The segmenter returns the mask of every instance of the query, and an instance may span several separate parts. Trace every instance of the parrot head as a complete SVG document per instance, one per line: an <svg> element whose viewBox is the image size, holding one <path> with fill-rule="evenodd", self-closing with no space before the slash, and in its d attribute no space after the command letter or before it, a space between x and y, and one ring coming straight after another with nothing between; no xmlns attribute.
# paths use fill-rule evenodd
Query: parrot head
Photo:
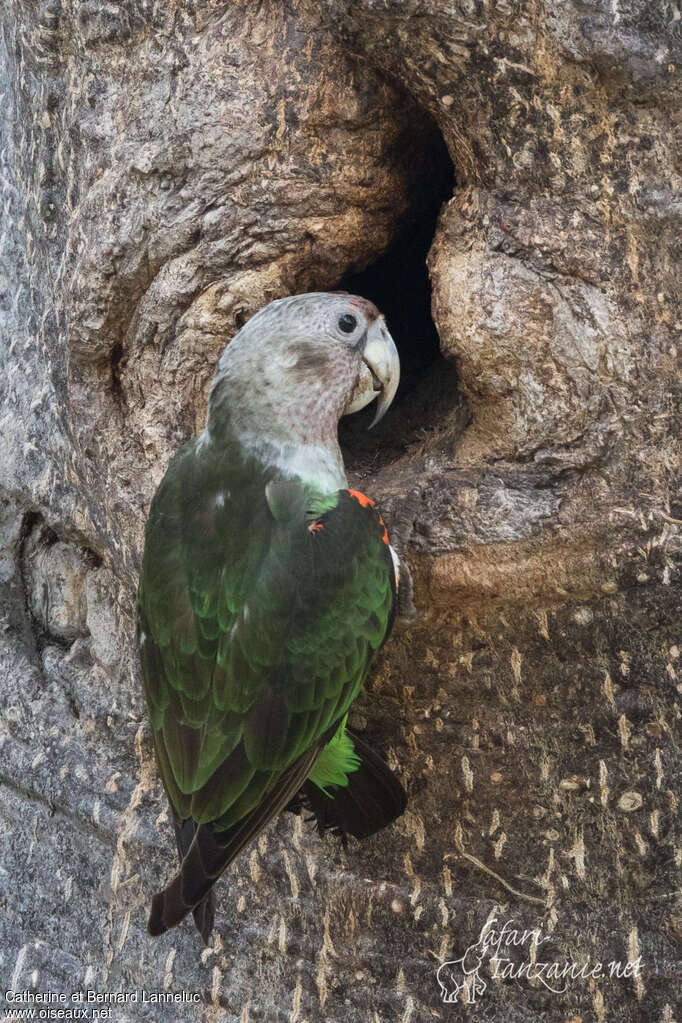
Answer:
<svg viewBox="0 0 682 1023"><path fill-rule="evenodd" d="M399 360L397 350L380 312L370 301L344 293L311 293L275 300L255 314L236 334L221 358L210 393L208 429L228 418L242 429L263 435L294 438L303 443L335 443L339 418L378 400L372 427L382 418L395 396L399 381Z"/></svg>

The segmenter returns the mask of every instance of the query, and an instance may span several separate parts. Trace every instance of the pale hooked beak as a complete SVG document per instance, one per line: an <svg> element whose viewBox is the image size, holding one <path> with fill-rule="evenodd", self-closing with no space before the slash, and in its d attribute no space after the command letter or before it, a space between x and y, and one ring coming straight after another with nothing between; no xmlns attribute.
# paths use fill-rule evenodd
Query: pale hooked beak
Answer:
<svg viewBox="0 0 682 1023"><path fill-rule="evenodd" d="M398 353L394 342L386 327L383 317L379 317L370 327L362 354L363 364L359 380L351 398L343 413L348 414L358 411L378 397L375 416L370 425L370 429L382 419L392 402L398 387L400 376L400 365Z"/></svg>

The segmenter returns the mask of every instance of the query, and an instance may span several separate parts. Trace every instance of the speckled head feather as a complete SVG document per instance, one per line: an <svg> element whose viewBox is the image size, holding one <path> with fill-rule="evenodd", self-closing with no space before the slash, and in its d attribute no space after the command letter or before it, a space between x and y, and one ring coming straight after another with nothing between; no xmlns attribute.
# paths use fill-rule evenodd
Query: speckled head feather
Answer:
<svg viewBox="0 0 682 1023"><path fill-rule="evenodd" d="M262 436L296 438L305 443L335 443L337 424L358 382L362 367L362 353L369 329L381 315L372 302L342 293L308 293L274 301L254 315L239 331L223 353L211 389L208 425L211 432L226 418L241 431L255 430ZM350 331L351 317L356 323Z"/></svg>
<svg viewBox="0 0 682 1023"><path fill-rule="evenodd" d="M306 475L305 460L327 465L327 479L329 486L345 486L345 476L337 439L338 421L347 412L356 410L376 397L381 387L364 354L375 335L395 350L379 310L368 300L341 292L304 294L276 300L254 315L235 336L221 357L210 393L206 435L208 440L233 436L247 449L282 466L292 460L292 474Z"/></svg>

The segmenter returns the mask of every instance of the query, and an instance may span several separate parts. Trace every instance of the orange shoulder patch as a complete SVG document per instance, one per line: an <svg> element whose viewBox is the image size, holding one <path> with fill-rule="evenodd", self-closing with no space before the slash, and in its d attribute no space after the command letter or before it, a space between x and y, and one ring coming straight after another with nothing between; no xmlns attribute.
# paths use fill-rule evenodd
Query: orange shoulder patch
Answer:
<svg viewBox="0 0 682 1023"><path fill-rule="evenodd" d="M353 489L349 489L348 492L351 497L358 501L361 506L375 508L375 502L371 499L362 493ZM383 530L382 540L385 544L389 545L389 539L387 530L383 519L379 513L377 513L379 522Z"/></svg>
<svg viewBox="0 0 682 1023"><path fill-rule="evenodd" d="M362 493L356 490L350 489L349 488L348 493L364 507L374 507L374 501Z"/></svg>

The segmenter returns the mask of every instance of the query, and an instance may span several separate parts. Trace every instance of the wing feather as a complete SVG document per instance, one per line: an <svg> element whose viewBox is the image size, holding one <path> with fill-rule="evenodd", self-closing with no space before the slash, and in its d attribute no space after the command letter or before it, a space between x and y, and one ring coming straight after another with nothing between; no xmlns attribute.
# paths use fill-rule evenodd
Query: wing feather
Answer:
<svg viewBox="0 0 682 1023"><path fill-rule="evenodd" d="M161 772L176 816L225 830L253 814L258 804L344 714L359 691L372 658L387 633L393 602L393 568L380 521L373 509L352 499L346 490L323 496L299 481L273 479L265 468L229 446L219 452L190 445L175 457L153 503L147 529L138 604L142 670Z"/></svg>

